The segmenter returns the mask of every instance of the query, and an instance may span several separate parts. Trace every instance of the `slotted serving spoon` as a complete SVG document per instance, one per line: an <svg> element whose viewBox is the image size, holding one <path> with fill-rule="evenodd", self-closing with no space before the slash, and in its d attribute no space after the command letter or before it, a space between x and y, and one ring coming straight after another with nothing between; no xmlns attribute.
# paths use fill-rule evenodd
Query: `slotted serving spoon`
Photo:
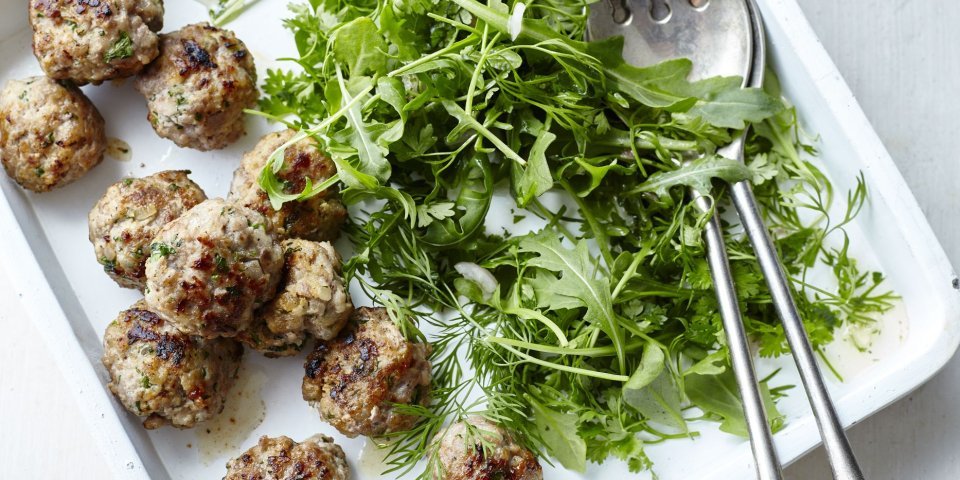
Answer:
<svg viewBox="0 0 960 480"><path fill-rule="evenodd" d="M693 64L691 81L714 76L742 76L745 87L762 87L765 64L765 41L760 13L754 0L604 0L592 6L587 33L593 41L620 34L624 38L624 59L640 67L676 58L689 58ZM730 192L736 209L755 252L780 318L820 431L835 478L845 480L862 480L863 476L826 389L789 286L789 281L761 217L749 181L731 184ZM737 381L758 474L761 480L782 479L781 468L767 420L737 300L719 220L714 215L705 227L704 236L707 256L730 353L733 371ZM719 151L721 155L743 161L745 132ZM706 210L712 208L706 192L691 192L691 196L699 207Z"/></svg>

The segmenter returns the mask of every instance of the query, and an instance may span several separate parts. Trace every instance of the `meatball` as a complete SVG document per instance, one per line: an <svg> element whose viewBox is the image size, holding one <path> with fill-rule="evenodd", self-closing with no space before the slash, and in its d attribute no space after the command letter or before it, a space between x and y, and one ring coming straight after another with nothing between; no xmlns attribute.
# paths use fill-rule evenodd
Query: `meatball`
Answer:
<svg viewBox="0 0 960 480"><path fill-rule="evenodd" d="M274 296L281 275L283 255L269 221L257 212L219 199L211 199L201 203L160 229L151 245L151 254L146 264L146 300L149 306L185 332L208 338L220 336L232 337L251 324L254 310Z"/></svg>
<svg viewBox="0 0 960 480"><path fill-rule="evenodd" d="M221 149L238 139L244 132L244 109L255 106L258 98L254 60L244 44L232 32L203 23L187 26L176 32L161 35L160 56L137 77L135 86L147 99L148 119L159 136L169 139L179 146L203 150Z"/></svg>
<svg viewBox="0 0 960 480"><path fill-rule="evenodd" d="M429 401L431 375L428 344L409 342L389 317L385 309L364 307L355 311L346 327L335 340L319 342L305 363L305 375L302 386L303 397L319 410L322 417L346 436L354 438L358 435L379 436L412 428L420 418L395 411L394 404L427 405Z"/></svg>
<svg viewBox="0 0 960 480"><path fill-rule="evenodd" d="M332 340L340 331L354 309L341 272L341 259L330 243L293 239L282 242L285 259L285 273L278 295L262 309L261 313L268 328L274 332L306 332L321 340Z"/></svg>
<svg viewBox="0 0 960 480"><path fill-rule="evenodd" d="M144 290L145 283L145 263L150 251L150 243L162 227L207 198L200 187L188 178L189 171L163 171L143 178L128 178L116 183L110 187L89 213L89 238L93 245L98 260L103 266L105 272L122 287Z"/></svg>
<svg viewBox="0 0 960 480"><path fill-rule="evenodd" d="M226 394L235 382L243 351L242 346L232 339L216 339L208 340L184 334L147 307L144 301L140 301L122 313L106 328L102 361L110 376L109 389L129 411L139 416L147 416L143 426L151 430L168 423L178 428L189 428L210 418L222 410Z"/></svg>
<svg viewBox="0 0 960 480"><path fill-rule="evenodd" d="M519 445L505 429L480 417L471 417L466 420L454 424L439 434L438 465L430 465L435 478L445 480L481 480L494 478L506 480L543 480L542 469L535 456L528 450Z"/></svg>
<svg viewBox="0 0 960 480"><path fill-rule="evenodd" d="M227 473L223 480L281 480L294 479L349 480L350 470L347 464L343 450L328 436L319 434L298 443L285 436L273 438L262 436L257 445L227 463Z"/></svg>
<svg viewBox="0 0 960 480"><path fill-rule="evenodd" d="M0 93L0 159L7 174L24 188L37 192L45 192L72 182L101 162L107 146L104 121L97 109L78 88L43 77L32 77L24 80L9 80Z"/></svg>
<svg viewBox="0 0 960 480"><path fill-rule="evenodd" d="M29 18L33 33L33 51L45 73L53 79L71 80L77 84L100 83L105 80L131 76L138 73L158 55L158 31L163 27L163 0L29 0Z"/></svg>
<svg viewBox="0 0 960 480"><path fill-rule="evenodd" d="M348 213L340 200L337 187L333 186L306 200L286 202L279 210L274 210L270 203L267 193L259 187L258 178L271 154L296 134L292 129L265 135L253 149L244 155L241 164L234 174L228 199L256 210L271 218L281 238L300 238L317 241L336 239ZM328 179L336 173L336 167L327 155L322 152L314 139L309 137L289 146L284 153L284 163L277 175L282 184L284 194L294 194L302 192L308 178L315 185Z"/></svg>
<svg viewBox="0 0 960 480"><path fill-rule="evenodd" d="M252 325L238 334L237 339L247 346L259 352L269 358L273 358L297 355L303 348L307 339L307 334L303 330L277 333L270 330L262 317L255 313Z"/></svg>

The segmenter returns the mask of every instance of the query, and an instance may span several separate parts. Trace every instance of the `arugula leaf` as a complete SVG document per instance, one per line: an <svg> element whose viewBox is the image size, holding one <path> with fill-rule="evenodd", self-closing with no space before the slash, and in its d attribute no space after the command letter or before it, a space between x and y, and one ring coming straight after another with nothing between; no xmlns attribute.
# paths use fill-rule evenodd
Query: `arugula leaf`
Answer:
<svg viewBox="0 0 960 480"><path fill-rule="evenodd" d="M741 428L722 392L729 375L712 285L702 248L702 215L676 186L708 189L713 180L751 180L777 247L795 283L799 307L815 347L830 341L841 326L869 328L896 298L882 286L883 276L860 268L847 247L851 241L844 228L863 207L867 192L862 182L845 197L837 197L825 175L807 160L817 153L774 84L768 81L766 93L742 88L737 77L687 81L692 64L684 58L638 68L623 62L621 39L583 42L588 14L578 0L554 0L525 10L499 0L315 0L292 7L288 25L298 52L291 71L268 70L259 114L317 139L338 167L336 176L298 192L288 192L275 174L283 165L283 148L271 155L259 181L275 207L315 195L340 181L351 213L346 232L356 254L346 259L343 273L375 303L385 307L407 337L430 342L435 398L431 406L396 406L424 420L394 437L388 459L391 474L408 472L427 456L427 478L439 459L432 440L445 423L477 412L498 423L535 454L550 453L580 468L587 462L621 457L635 471L652 468L643 445L687 434L685 390L728 431ZM759 342L761 355L778 355L788 348L746 239L726 233L747 332ZM750 122L757 122L746 140L747 166L710 155ZM507 206L492 197L508 183L515 202L509 213L526 220L504 232L489 211L506 214ZM506 25L512 15L523 23L514 42ZM464 263L483 278L468 280L456 268ZM807 282L825 275L829 288ZM538 234L523 234L527 224L537 225ZM684 168L675 167L688 158L699 158ZM830 217L839 202L842 216ZM782 396L780 386L768 397Z"/></svg>
<svg viewBox="0 0 960 480"><path fill-rule="evenodd" d="M623 387L624 391L629 390L641 390L652 382L663 372L664 368L665 355L661 347L649 341L644 348L640 365Z"/></svg>
<svg viewBox="0 0 960 480"><path fill-rule="evenodd" d="M577 434L577 416L571 413L561 413L553 410L531 399L530 403L533 411L536 427L548 450L565 468L579 472L584 472L586 468L586 445L583 439Z"/></svg>
<svg viewBox="0 0 960 480"><path fill-rule="evenodd" d="M712 191L712 179L719 179L732 183L752 178L753 172L745 165L737 161L714 155L700 158L692 161L675 170L658 172L650 176L648 180L631 191L631 193L652 192L664 197L669 196L669 189L678 186L691 187L694 191L706 193Z"/></svg>
<svg viewBox="0 0 960 480"><path fill-rule="evenodd" d="M586 309L585 320L598 324L611 339L617 350L617 356L621 373L625 364L622 340L621 327L612 306L609 281L606 277L597 278L598 262L590 255L586 242L582 241L578 242L574 251L564 248L556 236L546 231L523 238L520 242L519 248L521 252L534 253L538 255L527 262L530 266L543 268L561 274L560 278L551 286L555 294L578 299Z"/></svg>
<svg viewBox="0 0 960 480"><path fill-rule="evenodd" d="M781 103L761 90L754 88L737 89L733 88L727 88L706 96L696 104L687 112L692 115L698 115L711 124L720 127L736 129L744 129L747 122L760 122L774 115L782 109Z"/></svg>
<svg viewBox="0 0 960 480"><path fill-rule="evenodd" d="M662 372L652 382L642 389L623 389L623 401L635 409L646 418L653 422L676 429L681 432L687 432L687 426L682 414L682 398L679 390L669 372Z"/></svg>
<svg viewBox="0 0 960 480"><path fill-rule="evenodd" d="M353 78L369 74L385 74L387 55L386 57L387 45L376 25L370 17L363 16L356 18L337 29L332 44L334 58L341 64L346 66L348 71Z"/></svg>
<svg viewBox="0 0 960 480"><path fill-rule="evenodd" d="M375 141L373 132L368 124L364 122L360 104L356 103L345 111L345 116L348 122L348 128L341 130L337 135L341 138L346 137L348 143L353 148L353 152L334 147L330 149L340 174L340 178L347 186L362 189L372 189L385 183L391 174L391 163L384 157L387 149L382 143L388 143L389 138L380 136L380 143ZM342 103L348 103L353 99L338 69L337 77ZM355 152L358 161L357 166L352 165L349 160Z"/></svg>
<svg viewBox="0 0 960 480"><path fill-rule="evenodd" d="M684 376L684 390L691 402L705 412L723 418L719 428L725 432L744 437L749 436L738 391L737 383L732 371L728 368L724 373L718 374L704 375L695 373ZM776 408L765 383L760 383L761 393L768 419L771 424L773 431L777 431L782 424L782 416Z"/></svg>
<svg viewBox="0 0 960 480"><path fill-rule="evenodd" d="M519 206L524 207L533 199L542 195L553 187L553 179L546 158L546 150L552 142L556 139L556 135L544 129L537 136L530 150L527 161L527 165L523 170L517 186L516 200Z"/></svg>

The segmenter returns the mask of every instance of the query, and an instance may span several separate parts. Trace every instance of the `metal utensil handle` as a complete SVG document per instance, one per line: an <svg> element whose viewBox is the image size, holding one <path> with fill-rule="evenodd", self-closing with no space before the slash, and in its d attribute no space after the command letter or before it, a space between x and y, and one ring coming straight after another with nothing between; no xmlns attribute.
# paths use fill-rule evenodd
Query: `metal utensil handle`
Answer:
<svg viewBox="0 0 960 480"><path fill-rule="evenodd" d="M780 480L782 476L781 465L776 451L758 384L751 353L743 324L735 287L731 273L721 226L718 217L714 213L706 225L704 230L707 258L726 337L734 375L736 378L757 470L757 479L762 480ZM711 200L694 192L696 206L705 211L711 210Z"/></svg>
<svg viewBox="0 0 960 480"><path fill-rule="evenodd" d="M734 204L754 250L772 296L772 300L782 324L809 401L816 419L827 455L836 479L847 480L864 480L863 475L826 388L791 292L789 281L761 216L750 184L746 180L731 185L731 194Z"/></svg>

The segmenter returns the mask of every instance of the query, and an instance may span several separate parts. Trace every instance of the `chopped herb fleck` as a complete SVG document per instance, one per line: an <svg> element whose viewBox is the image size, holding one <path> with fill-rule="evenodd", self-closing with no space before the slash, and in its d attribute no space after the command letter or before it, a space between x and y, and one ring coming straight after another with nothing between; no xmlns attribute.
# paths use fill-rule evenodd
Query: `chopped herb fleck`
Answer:
<svg viewBox="0 0 960 480"><path fill-rule="evenodd" d="M228 264L226 259L218 253L215 253L214 257L216 269L219 272L224 272L228 271Z"/></svg>
<svg viewBox="0 0 960 480"><path fill-rule="evenodd" d="M110 62L114 60L127 58L133 56L133 45L130 36L125 32L121 31L119 37L110 47L104 55L104 62Z"/></svg>
<svg viewBox="0 0 960 480"><path fill-rule="evenodd" d="M115 260L110 259L106 257L102 257L98 260L103 266L104 272L111 273L115 272L116 263Z"/></svg>
<svg viewBox="0 0 960 480"><path fill-rule="evenodd" d="M155 242L150 245L151 251L151 260L156 259L162 257L166 257L177 252L175 247L162 242Z"/></svg>

